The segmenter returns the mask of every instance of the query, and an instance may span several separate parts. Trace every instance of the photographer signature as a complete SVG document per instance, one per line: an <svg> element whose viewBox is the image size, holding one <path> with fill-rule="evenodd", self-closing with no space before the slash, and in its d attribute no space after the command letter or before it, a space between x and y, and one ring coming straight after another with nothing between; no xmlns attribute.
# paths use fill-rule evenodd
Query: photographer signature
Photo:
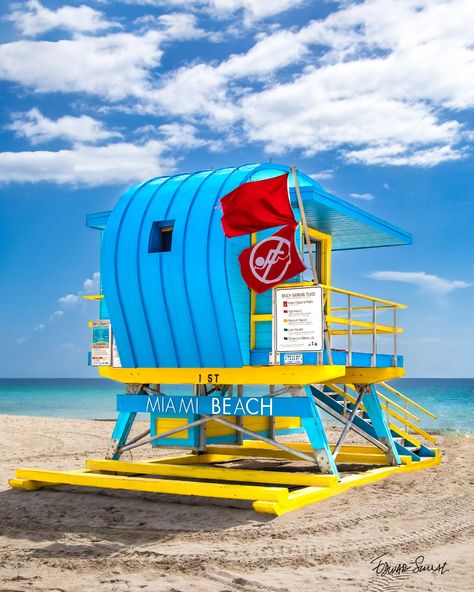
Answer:
<svg viewBox="0 0 474 592"><path fill-rule="evenodd" d="M398 575L410 573L416 574L418 573L429 572L443 574L449 571L447 568L447 562L435 564L425 563L425 557L422 555L417 556L414 560L407 563L403 563L391 564L387 561L383 559L387 554L385 553L373 559L370 563L375 565L372 570L374 572L378 575Z"/></svg>

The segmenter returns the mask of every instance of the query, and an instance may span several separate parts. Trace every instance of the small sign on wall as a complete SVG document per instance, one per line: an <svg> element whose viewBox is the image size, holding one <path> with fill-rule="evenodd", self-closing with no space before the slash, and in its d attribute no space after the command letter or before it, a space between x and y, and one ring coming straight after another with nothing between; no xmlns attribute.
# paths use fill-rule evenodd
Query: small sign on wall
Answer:
<svg viewBox="0 0 474 592"><path fill-rule="evenodd" d="M112 359L112 350L111 341L112 341L110 320L94 320L92 323L92 333L91 356L91 366L110 366Z"/></svg>
<svg viewBox="0 0 474 592"><path fill-rule="evenodd" d="M321 286L309 286L307 287L295 287L275 288L273 302L273 328L275 352L317 352L323 350L323 295ZM302 363L297 361L292 360L291 363Z"/></svg>

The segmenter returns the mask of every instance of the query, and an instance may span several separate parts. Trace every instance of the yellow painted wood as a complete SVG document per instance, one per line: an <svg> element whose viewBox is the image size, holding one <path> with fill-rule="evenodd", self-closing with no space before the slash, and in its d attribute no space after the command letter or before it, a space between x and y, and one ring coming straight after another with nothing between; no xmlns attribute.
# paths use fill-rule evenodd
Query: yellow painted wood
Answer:
<svg viewBox="0 0 474 592"><path fill-rule="evenodd" d="M274 315L270 314L252 314L251 317L252 322L265 322L272 321Z"/></svg>
<svg viewBox="0 0 474 592"><path fill-rule="evenodd" d="M16 473L17 478L56 484L138 491L173 494L245 500L257 500L284 501L288 496L288 488L248 485L240 485L217 483L206 483L195 481L176 480L100 474L86 471L80 472L66 472L36 469L18 469Z"/></svg>
<svg viewBox="0 0 474 592"><path fill-rule="evenodd" d="M385 387L385 388L401 397L401 398L417 408L418 409L435 419L437 418L437 416L416 402L384 382L381 382L381 386Z"/></svg>
<svg viewBox="0 0 474 592"><path fill-rule="evenodd" d="M333 286L321 284L323 288L327 289L333 292L349 295L374 302L378 302L384 304L392 306L390 307L403 308L407 308L407 305L402 304L371 296L343 289L333 287Z"/></svg>
<svg viewBox="0 0 474 592"><path fill-rule="evenodd" d="M278 449L268 449L256 447L245 447L245 448L237 446L207 446L206 449L209 454L225 454L233 458L269 458L282 459L301 460L300 458L284 450Z"/></svg>
<svg viewBox="0 0 474 592"><path fill-rule="evenodd" d="M407 426L411 428L425 437L428 436L428 440L435 443L435 438L408 420L401 416L396 412L390 409L389 410L389 415L397 419ZM421 446L421 442L414 436L410 434L397 425L391 422L389 422L390 429L396 432L401 437L409 441L414 445L418 447ZM349 402L354 404L357 400L350 393L346 393L336 385L332 384L328 384L332 389L339 394L346 397ZM385 411L388 409L385 404L381 403L381 407ZM360 409L365 412L365 406L360 403ZM354 391L355 391L354 385L347 385Z"/></svg>
<svg viewBox="0 0 474 592"><path fill-rule="evenodd" d="M327 322L333 324L337 324L364 328L368 330L367 332L371 334L373 331L373 323L366 321L364 321L353 319L350 322L347 318L332 316L334 315L327 315ZM393 334L395 333L400 334L404 332L403 328L399 327L395 327L390 325L380 324L376 323L375 327L378 334ZM353 333L356 331L354 329Z"/></svg>
<svg viewBox="0 0 474 592"><path fill-rule="evenodd" d="M245 366L241 368L116 368L108 366L99 366L99 374L104 377L124 383L159 384L257 384L274 385L283 384L296 385L316 383L323 383L344 377L346 370L346 366L336 365L312 365L290 366L277 365L279 366ZM387 372L382 376L390 376Z"/></svg>
<svg viewBox="0 0 474 592"><path fill-rule="evenodd" d="M158 417L155 421L157 435L162 434L175 428L185 426L191 420L179 418ZM268 432L268 417L258 416L243 416L242 426L254 432ZM235 434L236 430L228 426L212 420L206 424L206 438L225 436L229 436ZM277 432L281 430L294 429L301 427L301 419L298 417L274 417L275 429ZM168 438L172 439L187 438L188 434L187 430L172 435ZM226 419L231 423L236 424L236 416L231 416Z"/></svg>
<svg viewBox="0 0 474 592"><path fill-rule="evenodd" d="M40 489L50 484L38 481L32 481L27 479L23 479L13 478L8 481L9 485L14 489L21 489L27 491L35 491Z"/></svg>
<svg viewBox="0 0 474 592"><path fill-rule="evenodd" d="M255 511L277 515L282 515L288 512L293 511L334 496L346 491L352 487L366 485L384 479L398 472L408 472L417 471L437 466L442 458L438 456L434 458L406 464L396 467L382 467L342 478L338 485L326 488L306 487L290 493L287 500L283 502L256 501L252 504Z"/></svg>
<svg viewBox="0 0 474 592"><path fill-rule="evenodd" d="M341 447L341 451L356 453L357 452L369 454L377 453L381 453L380 449L373 445L360 445L346 444ZM245 448L249 447L259 449L277 449L275 446L263 441L244 440L242 446ZM311 444L307 442L281 442L290 448L304 452L312 452ZM330 445L332 450L335 448L335 444Z"/></svg>
<svg viewBox="0 0 474 592"><path fill-rule="evenodd" d="M345 374L343 377L337 379L337 383L348 384L372 384L387 380L403 377L405 374L405 369L398 367L380 368L347 367Z"/></svg>
<svg viewBox="0 0 474 592"><path fill-rule="evenodd" d="M260 483L284 485L319 486L329 486L333 481L326 479L326 475L307 473L302 473L261 470L254 470L214 467L167 464L162 463L158 464L149 463L105 460L94 460L86 460L86 468L91 470L108 471L115 471L121 473L128 473L169 476L219 481L231 481L241 483Z"/></svg>
<svg viewBox="0 0 474 592"><path fill-rule="evenodd" d="M155 421L156 435L160 435L179 427L186 426L190 421L186 418L157 418ZM188 430L184 430L171 435L166 438L169 439L188 439Z"/></svg>
<svg viewBox="0 0 474 592"><path fill-rule="evenodd" d="M420 418L418 417L395 402L378 391L376 391L379 397L390 405L390 407L394 407L413 419L418 422L420 421Z"/></svg>

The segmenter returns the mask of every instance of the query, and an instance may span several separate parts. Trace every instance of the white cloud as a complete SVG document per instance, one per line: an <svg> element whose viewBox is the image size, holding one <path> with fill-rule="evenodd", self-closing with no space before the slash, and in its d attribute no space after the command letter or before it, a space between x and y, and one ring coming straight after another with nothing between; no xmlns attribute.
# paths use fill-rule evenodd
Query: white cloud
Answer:
<svg viewBox="0 0 474 592"><path fill-rule="evenodd" d="M108 131L104 128L103 123L86 115L82 115L77 117L71 116L64 116L54 120L45 117L37 108L34 108L25 113L18 113L14 114L12 123L7 127L15 132L16 135L28 138L32 144L37 144L58 138L68 140L72 142L82 142L93 143L114 137L121 137L121 133Z"/></svg>
<svg viewBox="0 0 474 592"><path fill-rule="evenodd" d="M141 5L183 8L187 10L194 10L198 12L205 11L211 16L219 19L232 17L235 13L242 12L244 23L248 25L264 19L287 11L306 4L309 0L200 0L122 0L124 3L137 5Z"/></svg>
<svg viewBox="0 0 474 592"><path fill-rule="evenodd" d="M41 324L36 325L33 330L36 332L40 332L44 331L45 327L45 324L43 323L39 323Z"/></svg>
<svg viewBox="0 0 474 592"><path fill-rule="evenodd" d="M441 110L465 109L474 104L474 53L470 42L474 16L467 0L408 0L402 4L393 0L368 0L335 12L323 20L311 22L299 30L278 30L261 39L246 53L230 56L219 64L199 63L173 71L151 97L165 112L224 125L242 123L247 140L264 144L267 151L277 155L297 148L309 156L325 150L337 149L346 161L367 164L429 166L463 157L465 153L458 144L469 135L461 123ZM325 46L327 52L311 56L311 65L285 82L273 82L271 75L283 68L309 62L311 46ZM265 88L258 90L254 85L260 80L265 80ZM452 18L453 13L465 17L463 22ZM250 88L241 85L248 80L252 82ZM457 63L454 75L451 63Z"/></svg>
<svg viewBox="0 0 474 592"><path fill-rule="evenodd" d="M424 272L410 272L388 271L378 271L372 273L367 276L373 279L387 281L395 281L413 284L429 292L440 295L445 295L455 290L469 287L473 284L458 280L449 280L432 274L428 274Z"/></svg>
<svg viewBox="0 0 474 592"><path fill-rule="evenodd" d="M317 181L328 180L332 179L334 176L334 170L332 169L326 169L321 171L312 173L309 174L310 177Z"/></svg>
<svg viewBox="0 0 474 592"><path fill-rule="evenodd" d="M7 18L14 23L23 35L30 36L35 36L56 29L65 29L74 32L83 32L95 33L99 31L119 26L115 23L105 20L102 13L86 5L81 5L77 7L66 5L61 7L56 10L51 10L44 6L37 0L30 0L16 5Z"/></svg>
<svg viewBox="0 0 474 592"><path fill-rule="evenodd" d="M58 299L58 303L62 306L73 306L79 302L81 297L77 294L72 294L70 293Z"/></svg>
<svg viewBox="0 0 474 592"><path fill-rule="evenodd" d="M197 18L204 9L221 18L241 12L247 20L263 18L296 6L287 0L265 1L238 0L150 1L145 4L186 9L187 12L141 19L145 29L139 33L110 33L100 37L81 36L56 42L17 41L0 47L0 77L21 84L38 92L73 92L96 95L108 102L128 101L119 108L142 113L171 116L176 119L169 124L201 126L221 134L222 144L229 138L261 144L265 151L277 155L295 149L310 157L322 151L335 150L347 162L360 164L428 167L465 157L470 131L457 117L457 112L474 106L474 50L472 44L474 17L471 0L367 0L357 3L344 2L324 19L311 21L299 29L274 27L271 33L257 36L256 42L248 51L224 57L221 61L206 62L198 59L165 74L158 71L166 41L209 35L199 28Z"/></svg>
<svg viewBox="0 0 474 592"><path fill-rule="evenodd" d="M56 310L51 316L50 314L49 321L52 321L64 315L64 311L60 310Z"/></svg>
<svg viewBox="0 0 474 592"><path fill-rule="evenodd" d="M365 193L361 194L357 193L351 193L350 196L356 199L358 199L368 201L375 199L375 196L370 193Z"/></svg>
<svg viewBox="0 0 474 592"><path fill-rule="evenodd" d="M0 78L21 84L38 92L76 92L97 95L111 101L121 100L127 97L143 98L150 89L149 70L159 65L162 54L160 47L164 33L152 30L142 34L116 33L98 37L79 36L70 40L60 40L55 42L22 40L0 45Z"/></svg>
<svg viewBox="0 0 474 592"><path fill-rule="evenodd" d="M175 158L162 154L168 147L162 142L152 140L142 144L136 144L121 142L113 143L102 146L78 145L69 150L9 152L0 153L0 179L3 183L16 182L29 182L33 183L44 182L90 186L119 185L148 178L173 171L176 163Z"/></svg>
<svg viewBox="0 0 474 592"><path fill-rule="evenodd" d="M98 294L100 291L100 272L94 272L91 278L86 278L83 283L83 292L86 294Z"/></svg>

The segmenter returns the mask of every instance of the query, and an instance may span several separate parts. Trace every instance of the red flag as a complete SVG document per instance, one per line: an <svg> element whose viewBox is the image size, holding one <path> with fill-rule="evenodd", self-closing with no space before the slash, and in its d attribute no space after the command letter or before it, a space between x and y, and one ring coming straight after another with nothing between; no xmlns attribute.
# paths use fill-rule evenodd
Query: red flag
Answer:
<svg viewBox="0 0 474 592"><path fill-rule="evenodd" d="M295 219L289 198L288 189L288 173L270 179L249 182L241 185L220 199L223 211L222 224L225 234L228 238L243 235L278 226L294 223Z"/></svg>
<svg viewBox="0 0 474 592"><path fill-rule="evenodd" d="M304 271L306 268L294 240L297 223L286 226L277 232L254 245L242 251L239 257L241 272L243 278L249 287L259 294L282 282Z"/></svg>

